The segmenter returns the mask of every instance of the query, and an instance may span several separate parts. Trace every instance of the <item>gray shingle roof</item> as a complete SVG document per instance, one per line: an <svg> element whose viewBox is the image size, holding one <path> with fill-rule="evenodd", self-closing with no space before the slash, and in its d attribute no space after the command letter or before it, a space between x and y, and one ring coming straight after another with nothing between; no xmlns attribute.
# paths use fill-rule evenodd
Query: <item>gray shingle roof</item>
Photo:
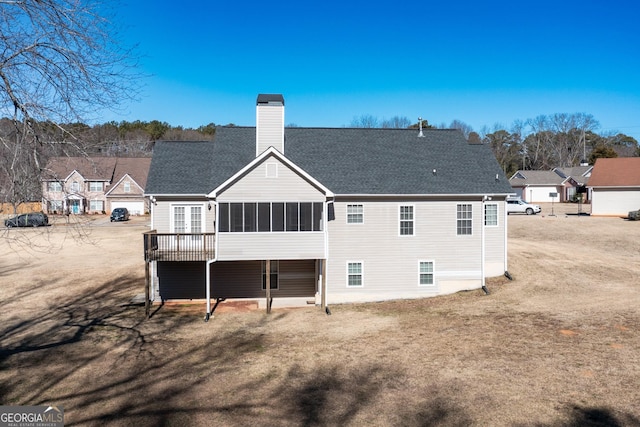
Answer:
<svg viewBox="0 0 640 427"><path fill-rule="evenodd" d="M369 194L373 195L406 194L511 194L512 189L488 146L468 144L460 132L453 130L423 130L424 138L419 138L416 129L310 128L285 128L285 156L336 194ZM207 194L249 163L255 158L255 127L219 127L213 142L157 142L155 149L145 192L149 194Z"/></svg>

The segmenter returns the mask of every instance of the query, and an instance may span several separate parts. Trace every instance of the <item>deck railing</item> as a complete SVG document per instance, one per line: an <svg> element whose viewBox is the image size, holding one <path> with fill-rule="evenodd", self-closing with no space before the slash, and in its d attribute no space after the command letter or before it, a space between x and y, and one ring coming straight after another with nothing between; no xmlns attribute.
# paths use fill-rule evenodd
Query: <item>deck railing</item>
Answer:
<svg viewBox="0 0 640 427"><path fill-rule="evenodd" d="M215 240L215 233L159 233L155 230L143 233L144 241L144 253L145 261L206 261L214 258Z"/></svg>

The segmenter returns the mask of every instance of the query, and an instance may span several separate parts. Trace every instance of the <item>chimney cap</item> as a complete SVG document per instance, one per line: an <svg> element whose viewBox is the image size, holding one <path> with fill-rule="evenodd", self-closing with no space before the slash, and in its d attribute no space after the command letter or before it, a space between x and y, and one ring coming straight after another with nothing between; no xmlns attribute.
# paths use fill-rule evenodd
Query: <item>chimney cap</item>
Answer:
<svg viewBox="0 0 640 427"><path fill-rule="evenodd" d="M282 94L259 94L257 98L257 105L260 104L279 104L284 106L284 99Z"/></svg>

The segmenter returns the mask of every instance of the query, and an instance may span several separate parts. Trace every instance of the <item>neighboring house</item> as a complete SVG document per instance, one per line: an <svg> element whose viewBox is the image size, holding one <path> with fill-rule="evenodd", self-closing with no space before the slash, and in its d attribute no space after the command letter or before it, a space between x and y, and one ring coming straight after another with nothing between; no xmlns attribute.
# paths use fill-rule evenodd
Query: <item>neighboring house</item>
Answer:
<svg viewBox="0 0 640 427"><path fill-rule="evenodd" d="M54 157L49 160L42 176L43 186L43 195L42 208L44 212L62 214L107 213L116 207L127 207L132 214L143 214L148 211L148 204L144 198L144 192L151 159L147 158L85 157Z"/></svg>
<svg viewBox="0 0 640 427"><path fill-rule="evenodd" d="M591 191L592 198L591 215L614 216L627 216L629 211L640 209L640 158L635 156L630 158L600 158L596 160L588 185Z"/></svg>
<svg viewBox="0 0 640 427"><path fill-rule="evenodd" d="M593 167L592 165L585 164L580 166L570 167L555 168L552 170L564 178L570 178L569 182L571 185L564 187L564 201L573 201L577 194L583 194L583 202L591 201L591 198L587 186Z"/></svg>
<svg viewBox="0 0 640 427"><path fill-rule="evenodd" d="M537 170L519 170L509 178L511 186L518 197L530 203L553 202L568 202L573 201L577 193L584 191L586 183L592 170L592 166L577 166L579 167L561 168L555 168L549 171ZM551 197L551 193L555 193L557 197ZM582 201L588 201L587 197Z"/></svg>
<svg viewBox="0 0 640 427"><path fill-rule="evenodd" d="M454 130L315 128L284 128L284 100L281 95L259 95L257 101L257 127L217 127L214 142L156 142L145 193L151 200L151 232L145 234L145 259L147 263L147 300L205 299L209 318L211 298L248 298L281 301L286 299L323 304L424 297L483 287L485 277L503 275L507 269L507 219L504 200L513 191L488 146L468 143L461 132Z"/></svg>

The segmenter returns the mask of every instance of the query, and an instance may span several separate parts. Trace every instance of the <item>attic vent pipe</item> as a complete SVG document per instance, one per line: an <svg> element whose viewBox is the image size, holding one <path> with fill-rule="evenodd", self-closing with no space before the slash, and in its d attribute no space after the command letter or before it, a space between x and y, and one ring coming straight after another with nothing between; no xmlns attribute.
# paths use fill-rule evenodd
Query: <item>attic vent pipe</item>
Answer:
<svg viewBox="0 0 640 427"><path fill-rule="evenodd" d="M418 118L419 124L419 133L418 137L424 137L423 131L422 128L422 120L424 120L420 117Z"/></svg>

